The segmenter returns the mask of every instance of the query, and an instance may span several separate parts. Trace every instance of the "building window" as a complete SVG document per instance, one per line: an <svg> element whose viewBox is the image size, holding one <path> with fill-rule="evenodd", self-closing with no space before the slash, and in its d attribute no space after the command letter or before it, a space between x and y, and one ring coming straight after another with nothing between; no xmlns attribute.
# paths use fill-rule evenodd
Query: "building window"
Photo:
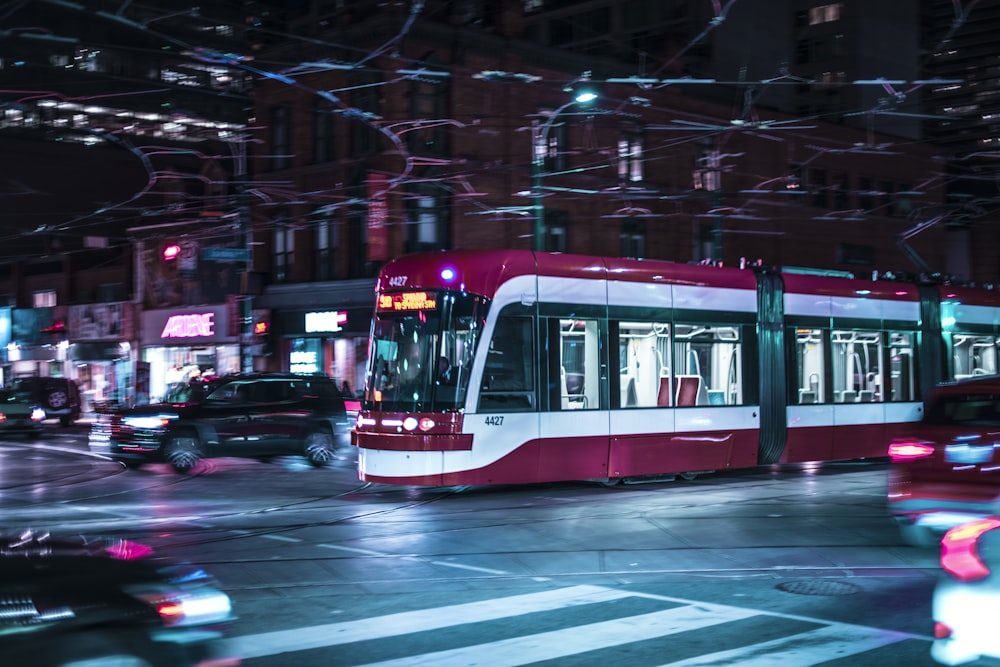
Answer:
<svg viewBox="0 0 1000 667"><path fill-rule="evenodd" d="M546 210L544 215L545 219L546 232L544 244L546 252L568 252L568 214L566 211L552 210Z"/></svg>
<svg viewBox="0 0 1000 667"><path fill-rule="evenodd" d="M914 205L913 197L915 193L913 192L909 183L899 184L899 190L895 193L893 211L894 215L900 217L907 217L912 213Z"/></svg>
<svg viewBox="0 0 1000 667"><path fill-rule="evenodd" d="M534 121L534 155L536 164L541 164L544 171L549 172L559 171L565 169L565 149L567 132L566 125L551 118L545 122Z"/></svg>
<svg viewBox="0 0 1000 667"><path fill-rule="evenodd" d="M57 296L55 290L40 290L34 292L32 301L34 309L35 308L53 307L57 305Z"/></svg>
<svg viewBox="0 0 1000 667"><path fill-rule="evenodd" d="M858 181L859 195L859 205L861 209L868 211L874 209L877 194L874 190L873 180L869 177L859 177Z"/></svg>
<svg viewBox="0 0 1000 667"><path fill-rule="evenodd" d="M619 181L623 183L642 181L644 176L643 171L643 149L641 136L634 134L628 134L619 139L618 146L618 173Z"/></svg>
<svg viewBox="0 0 1000 667"><path fill-rule="evenodd" d="M417 79L411 84L410 97L410 117L431 122L420 128L410 129L405 133L407 145L412 154L428 156L444 156L446 152L446 137L450 126L444 123L433 122L445 116L447 86L439 81L425 81Z"/></svg>
<svg viewBox="0 0 1000 667"><path fill-rule="evenodd" d="M407 240L409 250L414 252L424 250L438 249L443 247L442 240L444 236L442 217L444 213L439 197L425 189L421 188L408 203L408 211Z"/></svg>
<svg viewBox="0 0 1000 667"><path fill-rule="evenodd" d="M322 163L331 161L335 159L335 108L327 101L322 99L317 103L314 113L314 128L313 159L314 163Z"/></svg>
<svg viewBox="0 0 1000 667"><path fill-rule="evenodd" d="M835 175L833 179L834 205L834 209L841 211L848 210L851 206L850 179L848 175L842 173Z"/></svg>
<svg viewBox="0 0 1000 667"><path fill-rule="evenodd" d="M818 6L809 9L809 24L814 25L832 22L840 20L843 4L842 2L828 4Z"/></svg>
<svg viewBox="0 0 1000 667"><path fill-rule="evenodd" d="M289 168L291 164L291 109L289 105L280 104L272 107L271 112L271 161L273 170L281 170Z"/></svg>
<svg viewBox="0 0 1000 667"><path fill-rule="evenodd" d="M645 249L646 233L644 221L636 218L625 218L623 221L620 235L621 257L642 258L645 256Z"/></svg>
<svg viewBox="0 0 1000 667"><path fill-rule="evenodd" d="M273 277L276 282L285 282L289 280L294 254L294 229L283 224L279 224L275 228L273 234Z"/></svg>
<svg viewBox="0 0 1000 667"><path fill-rule="evenodd" d="M315 244L316 250L315 279L320 282L334 279L334 256L337 243L335 221L325 219L318 222L315 229Z"/></svg>
<svg viewBox="0 0 1000 667"><path fill-rule="evenodd" d="M720 160L718 151L703 144L697 148L695 167L693 174L693 186L695 190L716 191L721 190L720 179Z"/></svg>
<svg viewBox="0 0 1000 667"><path fill-rule="evenodd" d="M380 114L380 105L379 100L381 91L377 77L359 74L354 80L356 85L352 98L353 106L362 113L351 122L352 140L352 153L354 157L374 154L379 150L380 134L379 130L372 126L368 118L374 118Z"/></svg>
<svg viewBox="0 0 1000 667"><path fill-rule="evenodd" d="M828 174L827 170L819 168L811 168L809 171L809 188L811 192L812 205L821 208L828 208L829 204L828 193Z"/></svg>

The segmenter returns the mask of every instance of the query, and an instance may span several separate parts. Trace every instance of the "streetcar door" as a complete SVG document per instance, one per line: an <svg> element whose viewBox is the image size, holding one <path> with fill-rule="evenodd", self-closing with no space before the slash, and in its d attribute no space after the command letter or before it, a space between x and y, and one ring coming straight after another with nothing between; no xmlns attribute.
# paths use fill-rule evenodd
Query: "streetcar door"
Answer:
<svg viewBox="0 0 1000 667"><path fill-rule="evenodd" d="M541 369L545 390L540 415L540 472L544 477L554 479L606 479L610 432L608 402L607 319L598 316L598 308L577 307L573 313L555 312L540 317L540 333L545 343L543 349L548 350Z"/></svg>

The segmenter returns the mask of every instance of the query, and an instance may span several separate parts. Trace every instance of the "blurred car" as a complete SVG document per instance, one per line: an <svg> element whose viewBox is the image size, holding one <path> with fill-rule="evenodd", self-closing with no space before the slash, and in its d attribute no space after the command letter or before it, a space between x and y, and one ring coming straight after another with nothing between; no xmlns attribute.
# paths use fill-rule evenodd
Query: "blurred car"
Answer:
<svg viewBox="0 0 1000 667"><path fill-rule="evenodd" d="M351 424L345 409L344 400L336 384L328 376L282 373L261 373L225 377L198 402L153 404L97 415L90 432L90 449L131 466L152 462L166 462L179 472L191 472L201 459L209 457L239 457L265 460L284 455L302 455L314 466L324 466L334 459L336 450L349 445Z"/></svg>
<svg viewBox="0 0 1000 667"><path fill-rule="evenodd" d="M906 542L915 546L934 546L948 529L971 520L1000 513L1000 377L990 376L939 385L927 395L923 419L909 427L907 432L890 443L888 453L891 459L888 477L888 507Z"/></svg>
<svg viewBox="0 0 1000 667"><path fill-rule="evenodd" d="M183 382L175 383L168 387L163 399L162 403L199 403L213 390L222 383L233 378L214 376L210 377L200 376Z"/></svg>
<svg viewBox="0 0 1000 667"><path fill-rule="evenodd" d="M28 393L10 389L0 389L0 434L26 435L30 438L40 436L43 430L43 424L45 417L45 412L32 398Z"/></svg>
<svg viewBox="0 0 1000 667"><path fill-rule="evenodd" d="M997 612L1000 608L1000 532L1000 518L989 517L962 524L946 532L941 541L941 565L943 572L935 588L932 605L934 625L934 640L931 653L936 662L948 665L960 665L985 658L1000 659L1000 633L996 632Z"/></svg>
<svg viewBox="0 0 1000 667"><path fill-rule="evenodd" d="M82 410L81 395L78 387L74 380L62 377L49 377L32 376L15 378L10 388L15 391L24 393L31 397L31 401L40 406L44 411L46 419L57 418L62 426L69 426L80 418Z"/></svg>
<svg viewBox="0 0 1000 667"><path fill-rule="evenodd" d="M24 533L0 536L0 651L4 664L45 667L61 665L146 665L153 667L208 665L239 665L239 658L227 656L222 640L233 619L231 601L212 577L199 568L156 558L148 546L117 539L56 538L46 534Z"/></svg>

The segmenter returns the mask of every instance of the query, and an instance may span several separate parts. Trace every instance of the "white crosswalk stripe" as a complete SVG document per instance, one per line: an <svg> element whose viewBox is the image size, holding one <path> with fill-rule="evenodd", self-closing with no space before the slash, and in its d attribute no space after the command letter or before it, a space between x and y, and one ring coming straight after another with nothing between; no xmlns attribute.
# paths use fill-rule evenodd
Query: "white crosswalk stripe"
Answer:
<svg viewBox="0 0 1000 667"><path fill-rule="evenodd" d="M462 604L388 615L373 619L339 623L239 637L230 640L235 653L245 658L259 657L294 650L302 650L446 628L459 624L501 619L539 611L546 611L586 604L591 604L629 597L629 592L593 586L578 586L570 588L488 600L476 603Z"/></svg>
<svg viewBox="0 0 1000 667"><path fill-rule="evenodd" d="M846 658L910 639L928 638L870 627L774 614L754 609L704 603L596 586L579 586L391 614L371 618L234 637L226 641L229 653L250 659L436 631L456 632L469 623L507 622L523 615L574 609L582 611L604 604L631 599L661 601L667 608L630 615L489 641L374 661L355 661L356 667L464 667L487 662L492 667L516 667L666 637L693 630L717 629L724 624L757 617L783 618L823 626L806 630L801 628L783 637L664 663L662 667L718 667L729 665L744 667L809 667L835 658Z"/></svg>
<svg viewBox="0 0 1000 667"><path fill-rule="evenodd" d="M668 610L597 623L581 625L561 630L529 635L511 639L399 659L367 664L359 667L466 667L481 661L481 656L489 656L489 667L513 667L590 651L702 628L722 622L736 620L753 615L753 611L730 609L728 613L692 607L681 607Z"/></svg>
<svg viewBox="0 0 1000 667"><path fill-rule="evenodd" d="M833 624L816 630L799 633L778 639L732 650L706 654L691 659L667 663L671 667L722 667L728 665L743 667L808 667L827 660L832 656L844 658L910 638L910 635L846 624Z"/></svg>

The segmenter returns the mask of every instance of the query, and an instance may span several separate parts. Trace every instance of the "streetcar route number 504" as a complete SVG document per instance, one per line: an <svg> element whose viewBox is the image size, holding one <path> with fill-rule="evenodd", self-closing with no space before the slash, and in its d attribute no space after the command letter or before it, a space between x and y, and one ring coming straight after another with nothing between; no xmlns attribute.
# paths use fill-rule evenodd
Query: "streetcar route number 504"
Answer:
<svg viewBox="0 0 1000 667"><path fill-rule="evenodd" d="M503 422L503 416L485 416L485 424L492 426L501 426Z"/></svg>

